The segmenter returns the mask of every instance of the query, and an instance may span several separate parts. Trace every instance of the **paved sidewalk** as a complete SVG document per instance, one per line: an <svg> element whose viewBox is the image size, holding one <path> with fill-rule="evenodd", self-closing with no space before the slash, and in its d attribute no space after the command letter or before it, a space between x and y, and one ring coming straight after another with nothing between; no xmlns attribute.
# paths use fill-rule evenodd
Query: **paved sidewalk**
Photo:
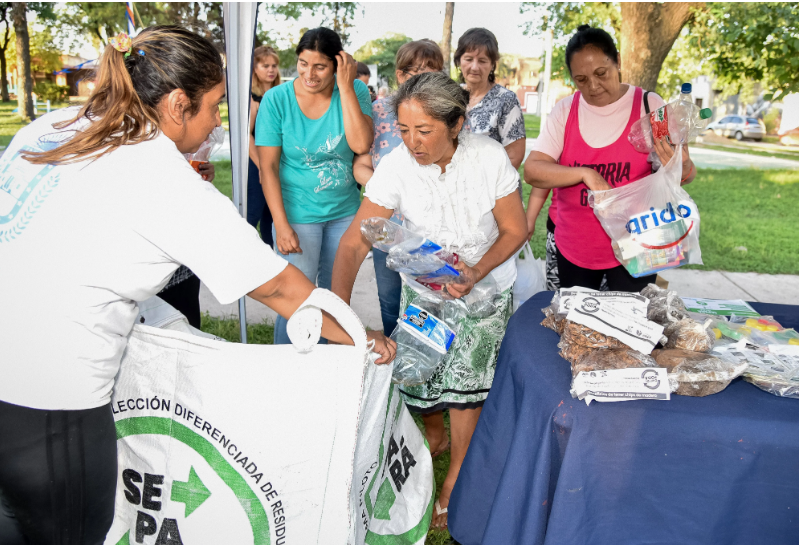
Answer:
<svg viewBox="0 0 800 545"><path fill-rule="evenodd" d="M676 291L682 296L721 299L741 299L750 301L799 305L800 301L800 277L793 275L767 275L755 273L736 273L721 271L703 271L683 269L673 269L661 273L662 277L669 281L669 288ZM351 305L364 324L371 329L378 330L382 328L374 269L370 258L363 262L357 277ZM238 319L238 304L220 305L206 287L202 285L200 297L201 309L216 317L233 317ZM247 323L262 323L265 319L272 324L276 315L273 311L247 297L246 300Z"/></svg>

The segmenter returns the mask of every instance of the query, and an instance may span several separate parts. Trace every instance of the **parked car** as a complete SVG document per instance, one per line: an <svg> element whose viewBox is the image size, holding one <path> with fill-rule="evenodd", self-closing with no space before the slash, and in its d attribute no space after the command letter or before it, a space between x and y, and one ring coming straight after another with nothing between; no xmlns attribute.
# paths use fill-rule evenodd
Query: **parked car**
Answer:
<svg viewBox="0 0 800 545"><path fill-rule="evenodd" d="M766 133L764 122L756 118L736 115L728 115L717 121L710 123L707 128L719 136L733 137L740 141L746 138L761 141Z"/></svg>

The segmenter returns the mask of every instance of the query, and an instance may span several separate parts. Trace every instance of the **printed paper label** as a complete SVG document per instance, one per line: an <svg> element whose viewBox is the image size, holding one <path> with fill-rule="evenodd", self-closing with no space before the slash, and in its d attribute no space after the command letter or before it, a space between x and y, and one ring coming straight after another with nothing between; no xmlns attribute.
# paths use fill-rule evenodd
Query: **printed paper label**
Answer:
<svg viewBox="0 0 800 545"><path fill-rule="evenodd" d="M733 315L749 317L757 317L761 315L747 303L742 300L723 300L681 297L687 311L705 314L729 316Z"/></svg>
<svg viewBox="0 0 800 545"><path fill-rule="evenodd" d="M400 324L404 329L442 354L445 354L449 349L455 337L455 332L448 327L447 324L431 313L412 304L405 311L401 319Z"/></svg>
<svg viewBox="0 0 800 545"><path fill-rule="evenodd" d="M574 308L567 313L567 319L576 323L582 324L608 336L616 338L632 348L649 355L662 336L663 327L632 311L632 307L626 308L614 300L595 296L595 293L589 293L576 300Z"/></svg>
<svg viewBox="0 0 800 545"><path fill-rule="evenodd" d="M645 367L635 368L581 372L573 379L572 394L578 398L586 401L587 405L593 400L602 402L646 399L655 400L670 400L670 387L666 368Z"/></svg>
<svg viewBox="0 0 800 545"><path fill-rule="evenodd" d="M635 293L623 292L599 292L572 288L567 290L561 289L558 314L565 315L574 308L581 305L584 300L588 298L599 301L603 301L604 305L610 305L622 312L627 312L643 319L646 319L647 313L647 305L649 301L646 297Z"/></svg>

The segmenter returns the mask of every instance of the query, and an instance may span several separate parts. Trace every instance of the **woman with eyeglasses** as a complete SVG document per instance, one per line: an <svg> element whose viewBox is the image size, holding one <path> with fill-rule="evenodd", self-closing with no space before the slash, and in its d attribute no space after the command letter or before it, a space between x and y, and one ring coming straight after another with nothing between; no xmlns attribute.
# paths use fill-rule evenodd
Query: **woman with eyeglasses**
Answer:
<svg viewBox="0 0 800 545"><path fill-rule="evenodd" d="M353 167L355 179L360 185L366 185L383 157L403 143L395 114L391 107L389 97L382 97L373 102L372 109L374 124L374 142L369 154L356 156ZM443 56L438 45L429 38L406 43L398 49L396 56L396 79L400 86L413 76L420 73L441 71L443 67ZM387 253L373 248L373 265L375 270L384 334L388 336L394 331L398 318L401 290L401 279L398 273L387 268L385 264ZM402 224L402 217L396 213L392 218L393 222Z"/></svg>

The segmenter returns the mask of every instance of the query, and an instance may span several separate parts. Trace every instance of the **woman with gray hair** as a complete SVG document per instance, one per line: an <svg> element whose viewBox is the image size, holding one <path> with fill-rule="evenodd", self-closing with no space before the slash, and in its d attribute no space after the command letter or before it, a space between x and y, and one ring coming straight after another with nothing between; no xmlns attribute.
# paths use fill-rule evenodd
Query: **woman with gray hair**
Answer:
<svg viewBox="0 0 800 545"><path fill-rule="evenodd" d="M370 243L360 232L360 221L373 217L390 218L395 211L404 214L404 226L459 255L458 267L463 282L445 287L451 296L459 298L469 293L476 282L491 275L500 290L500 304L493 314L485 318L467 317L460 322L457 335L445 358L429 381L419 386L404 386L401 391L410 410L422 414L431 452L442 450L448 443L442 411L449 408L452 441L450 466L438 500L433 520L433 527L446 527L448 502L482 407L492 383L498 351L512 310L511 288L516 278L515 255L526 239L527 225L518 189L518 175L502 145L489 137L462 131L468 103L468 92L441 72L417 74L402 85L392 100L403 143L383 158L366 187L364 198L354 220L341 240L334 264L332 291L349 302L358 269L370 248ZM401 316L409 304L429 289L402 274Z"/></svg>

